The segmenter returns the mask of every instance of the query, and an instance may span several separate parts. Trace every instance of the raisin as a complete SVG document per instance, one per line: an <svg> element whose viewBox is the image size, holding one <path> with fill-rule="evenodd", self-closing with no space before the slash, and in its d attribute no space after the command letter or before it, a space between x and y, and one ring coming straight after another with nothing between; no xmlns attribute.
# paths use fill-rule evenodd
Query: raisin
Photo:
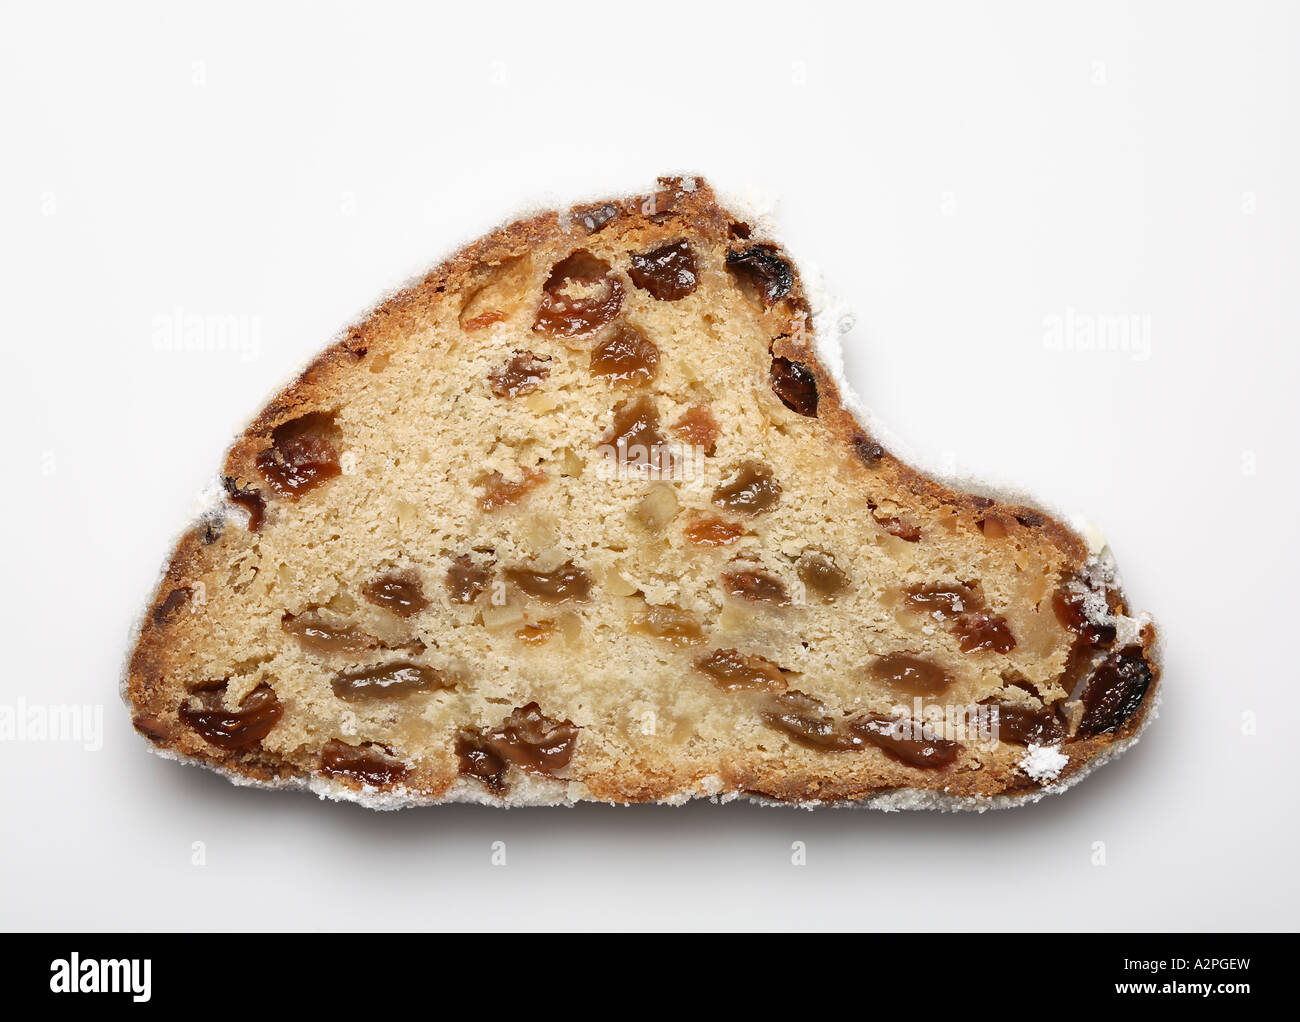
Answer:
<svg viewBox="0 0 1300 1022"><path fill-rule="evenodd" d="M694 662L696 668L711 678L715 685L724 691L749 690L782 691L787 687L785 676L777 664L758 655L743 654L735 648L718 649Z"/></svg>
<svg viewBox="0 0 1300 1022"><path fill-rule="evenodd" d="M528 624L516 630L515 637L520 641L529 646L539 646L547 643L555 631L555 624L550 621L544 621L536 624Z"/></svg>
<svg viewBox="0 0 1300 1022"><path fill-rule="evenodd" d="M890 756L908 765L923 768L943 768L949 766L956 758L961 748L959 743L932 736L914 721L894 719L877 715L870 715L850 723L850 730L860 738L873 744Z"/></svg>
<svg viewBox="0 0 1300 1022"><path fill-rule="evenodd" d="M676 301L694 292L697 286L697 271L694 256L687 242L683 240L661 246L648 252L631 254L628 275L635 286L650 293L657 301Z"/></svg>
<svg viewBox="0 0 1300 1022"><path fill-rule="evenodd" d="M1078 730L1078 737L1089 737L1112 732L1132 716L1140 706L1153 680L1153 675L1140 647L1131 646L1118 653L1108 656L1098 667L1089 680L1082 696L1084 711Z"/></svg>
<svg viewBox="0 0 1300 1022"><path fill-rule="evenodd" d="M608 203L583 208L576 208L571 211L571 218L583 226L587 234L594 234L619 215L620 210L616 205Z"/></svg>
<svg viewBox="0 0 1300 1022"><path fill-rule="evenodd" d="M1060 589L1053 596L1053 608L1056 616L1062 627L1079 636L1090 645L1099 647L1112 645L1116 637L1115 625L1095 624L1088 619L1086 612L1086 600L1084 594L1066 589Z"/></svg>
<svg viewBox="0 0 1300 1022"><path fill-rule="evenodd" d="M824 751L846 751L862 748L862 739L840 727L824 714L822 704L815 698L797 690L792 690L773 696L768 708L761 715L764 722L804 746Z"/></svg>
<svg viewBox="0 0 1300 1022"><path fill-rule="evenodd" d="M922 536L920 528L914 524L905 521L899 517L878 515L873 517L878 525L886 532L906 542L919 542Z"/></svg>
<svg viewBox="0 0 1300 1022"><path fill-rule="evenodd" d="M152 614L152 619L155 624L160 626L170 621L185 605L192 595L192 590L188 587L179 587L171 590L166 597L154 610Z"/></svg>
<svg viewBox="0 0 1300 1022"><path fill-rule="evenodd" d="M347 669L338 673L332 681L332 689L336 696L347 701L376 698L380 699L397 698L416 692L432 691L453 687L442 673L428 666L408 661L392 661L383 663Z"/></svg>
<svg viewBox="0 0 1300 1022"><path fill-rule="evenodd" d="M915 696L936 695L947 689L953 683L953 678L935 663L919 656L903 651L880 656L868 667L868 672L874 680L900 692Z"/></svg>
<svg viewBox="0 0 1300 1022"><path fill-rule="evenodd" d="M249 518L248 527L250 532L259 532L263 523L265 511L265 499L260 491L250 486L241 488L237 484L235 478L227 476L223 478L223 485L229 500L238 506L242 507L248 512Z"/></svg>
<svg viewBox="0 0 1300 1022"><path fill-rule="evenodd" d="M687 444L703 449L706 456L715 455L720 428L715 418L706 405L696 405L689 408L673 427L675 433Z"/></svg>
<svg viewBox="0 0 1300 1022"><path fill-rule="evenodd" d="M779 255L776 246L768 244L760 244L738 251L729 251L726 257L727 268L737 277L745 280L755 288L764 305L770 307L793 290L795 277L791 264Z"/></svg>
<svg viewBox="0 0 1300 1022"><path fill-rule="evenodd" d="M487 377L490 389L494 395L504 398L511 398L532 393L549 377L550 370L546 363L550 361L550 356L538 356L528 350L515 350L508 361L490 373Z"/></svg>
<svg viewBox="0 0 1300 1022"><path fill-rule="evenodd" d="M1014 516L1017 522L1023 526L1031 528L1037 528L1045 525L1045 520L1042 515L1034 512L1028 512L1023 514L1018 514Z"/></svg>
<svg viewBox="0 0 1300 1022"><path fill-rule="evenodd" d="M465 604L472 604L481 593L485 591L491 579L491 568L475 563L468 554L463 554L454 559L446 574L445 585L451 600L456 603Z"/></svg>
<svg viewBox="0 0 1300 1022"><path fill-rule="evenodd" d="M861 434L855 434L851 440L851 444L857 457L866 465L873 468L877 467L885 455L884 447Z"/></svg>
<svg viewBox="0 0 1300 1022"><path fill-rule="evenodd" d="M136 715L132 722L135 729L155 744L163 745L169 741L172 735L171 729L163 719L156 715Z"/></svg>
<svg viewBox="0 0 1300 1022"><path fill-rule="evenodd" d="M815 376L806 365L780 357L773 357L770 369L770 384L773 391L786 407L803 416L812 417L817 416L818 400L818 386Z"/></svg>
<svg viewBox="0 0 1300 1022"><path fill-rule="evenodd" d="M219 690L209 690L203 694L207 704L195 708L184 702L179 708L180 719L208 743L227 750L241 749L258 743L266 737L283 716L283 708L274 691L268 685L261 685L246 696L238 710L229 711L219 704Z"/></svg>
<svg viewBox="0 0 1300 1022"><path fill-rule="evenodd" d="M363 594L368 601L402 618L408 618L429 607L429 602L425 597L419 576L414 571L388 572L364 585Z"/></svg>
<svg viewBox="0 0 1300 1022"><path fill-rule="evenodd" d="M330 413L310 413L277 426L272 433L272 443L256 457L258 470L278 494L296 498L342 473L335 441L338 432Z"/></svg>
<svg viewBox="0 0 1300 1022"><path fill-rule="evenodd" d="M462 324L462 328L467 332L472 332L505 321L508 317L504 312L496 310L490 310L467 319Z"/></svg>
<svg viewBox="0 0 1300 1022"><path fill-rule="evenodd" d="M658 347L637 328L626 324L620 324L593 348L590 358L590 372L592 376L603 380L610 385L635 386L650 382L656 374L660 355Z"/></svg>
<svg viewBox="0 0 1300 1022"><path fill-rule="evenodd" d="M532 490L544 481L545 473L539 469L524 466L520 480L507 480L499 471L494 471L479 482L485 490L478 500L478 507L486 514L504 507L517 505Z"/></svg>
<svg viewBox="0 0 1300 1022"><path fill-rule="evenodd" d="M535 701L514 710L497 728L477 732L461 732L456 745L461 774L483 780L492 791L499 793L505 791L504 774L507 765L513 765L533 773L551 775L567 766L574 752L579 728L570 720L559 721L544 715Z"/></svg>
<svg viewBox="0 0 1300 1022"><path fill-rule="evenodd" d="M473 733L462 733L457 738L455 748L459 763L459 773L463 776L476 778L482 781L492 792L499 794L506 790L504 779L506 764L505 760L491 749L489 743L480 736Z"/></svg>
<svg viewBox="0 0 1300 1022"><path fill-rule="evenodd" d="M850 583L847 574L838 567L831 556L816 550L805 550L800 556L796 564L797 575L806 588L816 593L828 601L834 601L836 597L848 590Z"/></svg>
<svg viewBox="0 0 1300 1022"><path fill-rule="evenodd" d="M742 537L747 532L743 525L715 517L703 517L691 521L683 530L685 538L692 544L702 547L718 547L730 545Z"/></svg>
<svg viewBox="0 0 1300 1022"><path fill-rule="evenodd" d="M1025 746L1030 744L1045 745L1057 743L1065 737L1065 727L1050 708L1036 710L1021 706L1001 703L992 703L997 715L997 725L996 736L1000 741Z"/></svg>
<svg viewBox="0 0 1300 1022"><path fill-rule="evenodd" d="M356 654L371 650L379 646L379 639L354 626L333 624L323 618L317 610L310 609L301 615L284 614L281 620L281 629L296 639L309 650L324 654Z"/></svg>
<svg viewBox="0 0 1300 1022"><path fill-rule="evenodd" d="M703 629L697 617L689 611L672 606L662 605L651 605L645 611L634 616L632 626L633 631L665 640L676 645L687 645L702 641L703 637Z"/></svg>
<svg viewBox="0 0 1300 1022"><path fill-rule="evenodd" d="M505 573L508 579L523 592L529 596L550 603L556 603L571 600L586 601L589 597L593 581L587 571L569 561L552 571L544 572L521 568L508 568Z"/></svg>
<svg viewBox="0 0 1300 1022"><path fill-rule="evenodd" d="M961 651L969 653L987 650L1005 654L1015 648L1016 642L1005 619L1001 616L980 612L972 612L958 615L952 628L959 637Z"/></svg>
<svg viewBox="0 0 1300 1022"><path fill-rule="evenodd" d="M781 580L765 572L746 570L730 570L722 573L721 579L725 590L730 596L754 602L771 603L780 606L787 606L790 602L785 585Z"/></svg>
<svg viewBox="0 0 1300 1022"><path fill-rule="evenodd" d="M321 772L325 775L347 777L375 787L385 786L404 781L408 772L407 765L382 747L371 743L359 746L354 746L336 739L326 743L321 752L320 765Z"/></svg>
<svg viewBox="0 0 1300 1022"><path fill-rule="evenodd" d="M578 250L556 265L544 286L542 299L535 320L533 329L558 338L579 336L593 332L614 320L621 308L624 295L623 284L616 278L609 275L610 267L608 263L583 250ZM575 296L565 293L565 283L585 288L601 285L599 293L588 296Z"/></svg>
<svg viewBox="0 0 1300 1022"><path fill-rule="evenodd" d="M613 421L609 432L601 439L600 447L607 455L616 459L622 464L648 469L651 475L661 477L671 474L673 462L671 453L666 446L666 439L661 431L658 410L653 400L646 394L616 405L613 411Z"/></svg>
<svg viewBox="0 0 1300 1022"><path fill-rule="evenodd" d="M769 467L759 462L750 460L741 464L732 482L716 488L712 496L713 502L727 510L751 515L755 515L771 510L779 500L782 488Z"/></svg>

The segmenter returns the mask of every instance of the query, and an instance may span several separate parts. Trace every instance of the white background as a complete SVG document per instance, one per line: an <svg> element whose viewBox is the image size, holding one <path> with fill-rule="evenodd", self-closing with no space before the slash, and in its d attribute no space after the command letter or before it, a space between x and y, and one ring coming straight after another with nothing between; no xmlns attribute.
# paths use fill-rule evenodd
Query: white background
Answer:
<svg viewBox="0 0 1300 1022"><path fill-rule="evenodd" d="M0 17L0 253L5 574L0 702L102 706L104 747L0 740L0 925L10 928L299 927L1296 928L1297 921L1297 543L1298 141L1300 14L1289 4L816 4L691 4L239 5L7 5ZM235 430L291 371L384 292L524 205L640 190L671 170L699 171L726 189L758 185L778 196L786 239L858 313L848 352L850 375L874 412L924 460L1016 479L1057 505L1088 512L1108 533L1134 602L1158 615L1168 644L1163 709L1141 745L1064 797L1013 813L922 815L772 810L747 805L507 811L457 807L383 815L294 795L250 791L148 755L116 698L130 624ZM158 337L173 315L246 316L259 332L255 359L228 351L165 351ZM1050 323L1074 315L1131 315L1149 331L1150 352L1053 350ZM489 865L490 843L501 840L509 865ZM807 866L790 865L793 841L806 842ZM191 865L193 842L205 842L206 866Z"/></svg>

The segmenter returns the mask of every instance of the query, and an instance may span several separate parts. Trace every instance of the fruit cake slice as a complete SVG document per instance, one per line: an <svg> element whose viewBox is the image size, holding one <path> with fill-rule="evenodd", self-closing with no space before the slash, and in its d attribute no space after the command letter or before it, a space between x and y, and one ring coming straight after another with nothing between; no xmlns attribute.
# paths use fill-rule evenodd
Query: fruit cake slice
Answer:
<svg viewBox="0 0 1300 1022"><path fill-rule="evenodd" d="M260 413L229 452L222 474L227 501L182 537L143 622L125 683L135 725L161 752L219 769L238 782L294 786L379 807L450 801L527 804L746 796L783 802L977 808L1015 804L1061 788L1132 741L1148 715L1158 679L1151 619L1130 615L1109 558L1045 511L952 489L896 460L847 409L797 271L785 252L696 179L669 178L649 195L538 215L493 232L380 306L319 357Z"/></svg>

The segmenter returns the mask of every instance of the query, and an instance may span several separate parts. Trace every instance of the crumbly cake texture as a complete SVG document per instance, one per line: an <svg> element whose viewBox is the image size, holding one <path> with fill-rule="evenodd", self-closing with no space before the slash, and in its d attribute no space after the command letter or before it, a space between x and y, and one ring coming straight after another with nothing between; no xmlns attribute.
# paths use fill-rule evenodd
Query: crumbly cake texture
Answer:
<svg viewBox="0 0 1300 1022"><path fill-rule="evenodd" d="M1108 550L1008 491L971 493L915 471L882 445L843 381L838 309L801 276L764 221L723 204L701 179L665 178L649 194L534 215L493 232L378 306L272 399L229 451L221 474L225 499L182 536L142 622L123 685L136 728L160 755L217 769L237 783L305 789L383 809L454 801L506 805L750 799L769 804L984 810L1022 804L1065 789L1133 743L1154 714L1160 675L1155 624L1128 609Z"/></svg>

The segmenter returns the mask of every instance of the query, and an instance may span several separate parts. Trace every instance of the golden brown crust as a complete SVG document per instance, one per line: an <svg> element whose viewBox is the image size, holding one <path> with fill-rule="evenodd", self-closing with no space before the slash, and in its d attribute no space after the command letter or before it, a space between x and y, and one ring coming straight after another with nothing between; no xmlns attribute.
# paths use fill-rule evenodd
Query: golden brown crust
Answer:
<svg viewBox="0 0 1300 1022"><path fill-rule="evenodd" d="M584 203L563 216L549 212L510 224L459 251L420 281L391 296L312 361L302 373L262 409L227 454L222 472L230 488L272 500L254 463L278 425L312 411L330 410L347 374L366 370L371 360L394 351L443 303L469 294L483 273L560 239L584 212L600 207ZM314 767L310 757L274 757L256 748L229 752L210 745L180 724L176 707L165 703L165 679L178 668L174 631L181 627L192 587L214 566L210 550L227 542L256 542L239 517L200 522L180 539L148 610L127 671L126 692L137 729L159 748L216 766L253 781L270 782L305 778ZM843 405L835 380L819 360L811 342L809 308L796 267L791 263L792 286L764 312L772 327L772 354L806 365L816 379L819 398L817 416L852 455L851 466L866 490L903 492L931 511L946 510L974 529L991 517L1030 547L1040 543L1055 547L1070 570L1080 570L1089 556L1085 542L1064 524L1040 509L1000 504L977 495L954 490L914 470L881 447ZM826 755L791 746L780 758L731 770L721 778L725 788L786 802L853 801L901 788L940 789L949 795L981 798L1036 792L1038 783L1011 768L934 772L892 762L885 768L835 753L833 776L828 775ZM728 238L734 219L701 180L688 190L679 179L661 179L658 204L641 197L608 203L618 210L609 227L648 244L689 233L742 250L754 240ZM630 764L582 779L592 798L618 802L657 801L700 789L705 779L689 771ZM1069 743L1070 761L1055 783L1063 782L1116 742L1128 740L1140 730L1159 686L1159 665L1154 661L1155 630L1147 625L1140 643L1153 680L1138 710L1113 732ZM456 763L450 752L442 763L426 765L407 785L425 801L444 798L456 779Z"/></svg>

